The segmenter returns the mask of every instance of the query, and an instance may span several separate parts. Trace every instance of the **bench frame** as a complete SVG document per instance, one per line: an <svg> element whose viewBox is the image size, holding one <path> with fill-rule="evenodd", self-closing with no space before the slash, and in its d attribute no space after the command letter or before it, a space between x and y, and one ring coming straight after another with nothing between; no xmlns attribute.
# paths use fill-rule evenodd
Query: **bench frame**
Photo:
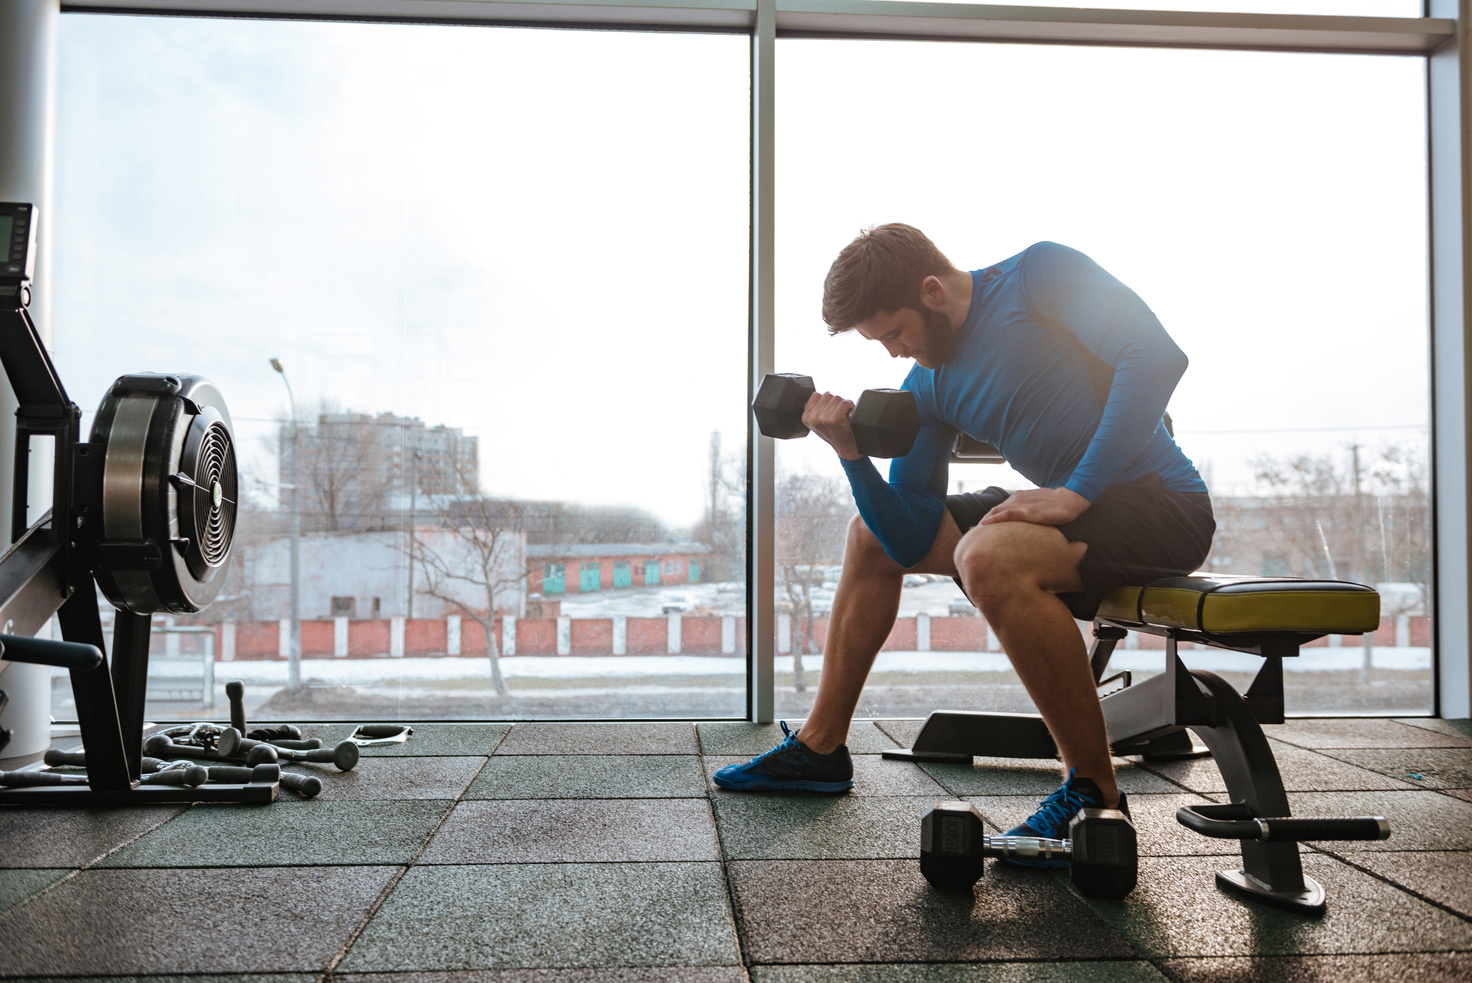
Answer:
<svg viewBox="0 0 1472 983"><path fill-rule="evenodd" d="M1124 684L1100 699L1115 756L1140 755L1149 761L1198 756L1189 733L1198 736L1220 768L1231 802L1244 805L1253 817L1286 817L1291 815L1281 776L1261 725L1284 722L1282 658L1298 655L1301 646L1323 634L1273 633L1231 636L1101 617L1094 622L1090 661L1096 685ZM930 713L910 749L882 752L887 759L969 763L974 756L1037 758L1058 758L1057 748L1040 715L940 710ZM1243 868L1216 874L1221 888L1274 906L1310 914L1323 913L1326 895L1321 884L1304 875L1297 842L1241 841ZM1215 673L1187 668L1179 657L1179 646L1186 641L1264 657L1264 662L1244 695ZM1127 672L1103 679L1114 648L1132 630L1166 638L1165 671L1135 685Z"/></svg>

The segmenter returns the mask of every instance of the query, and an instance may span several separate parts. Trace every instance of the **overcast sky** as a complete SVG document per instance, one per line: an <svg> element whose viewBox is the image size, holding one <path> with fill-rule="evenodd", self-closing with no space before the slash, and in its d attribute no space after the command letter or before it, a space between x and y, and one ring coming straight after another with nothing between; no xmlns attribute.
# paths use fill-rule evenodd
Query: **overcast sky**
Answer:
<svg viewBox="0 0 1472 983"><path fill-rule="evenodd" d="M277 478L263 440L287 396L268 359L282 358L301 406L327 396L349 409L416 416L480 436L485 487L496 494L640 505L675 525L697 521L704 501L708 434L720 430L728 452L744 447L748 273L748 41L738 37L66 15L61 25L54 346L70 394L89 411L115 376L137 370L193 370L216 380L235 414L247 477ZM1171 405L1183 446L1223 492L1250 488L1249 457L1426 440L1427 378L1424 63L1414 58L789 40L778 43L778 370L808 372L837 392L897 384L909 367L856 338L828 339L818 316L822 273L859 228L890 220L918 224L962 268L984 267L1045 238L1083 249L1144 296L1193 362ZM1412 14L1414 4L1299 0L1281 11ZM813 438L782 449L784 467L839 470ZM955 471L969 486L1007 480L999 468Z"/></svg>

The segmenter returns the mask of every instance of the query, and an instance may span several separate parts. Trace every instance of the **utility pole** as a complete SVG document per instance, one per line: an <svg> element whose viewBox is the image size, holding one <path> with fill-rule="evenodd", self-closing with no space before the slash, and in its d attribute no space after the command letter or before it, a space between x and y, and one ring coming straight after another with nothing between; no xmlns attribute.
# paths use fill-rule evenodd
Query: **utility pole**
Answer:
<svg viewBox="0 0 1472 983"><path fill-rule="evenodd" d="M293 393L281 362L276 358L270 358L271 367L282 377L288 392L291 420L289 435L290 448L289 453L290 481L286 486L290 491L291 502L290 523L290 610L288 664L288 691L295 692L301 689L300 592L300 498L298 460L298 424Z"/></svg>
<svg viewBox="0 0 1472 983"><path fill-rule="evenodd" d="M417 477L420 451L417 447L413 450L411 458L413 465L410 469L411 499L411 506L409 520L409 555L407 614L407 619L414 619L414 572L416 545L417 507Z"/></svg>

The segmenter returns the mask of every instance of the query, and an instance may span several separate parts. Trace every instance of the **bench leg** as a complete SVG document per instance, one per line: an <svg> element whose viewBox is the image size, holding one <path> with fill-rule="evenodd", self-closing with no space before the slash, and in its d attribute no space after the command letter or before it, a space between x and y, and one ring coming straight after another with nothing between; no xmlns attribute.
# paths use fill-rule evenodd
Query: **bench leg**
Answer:
<svg viewBox="0 0 1472 983"><path fill-rule="evenodd" d="M1231 802L1245 804L1255 817L1285 817L1290 815L1287 798L1272 750L1251 707L1232 686L1214 673L1195 670L1191 675L1213 695L1219 712L1216 726L1190 725L1211 751L1226 784ZM1240 841L1244 864L1242 870L1218 872L1216 879L1220 888L1273 906L1308 914L1322 914L1325 906L1325 891L1318 882L1304 875L1297 842Z"/></svg>

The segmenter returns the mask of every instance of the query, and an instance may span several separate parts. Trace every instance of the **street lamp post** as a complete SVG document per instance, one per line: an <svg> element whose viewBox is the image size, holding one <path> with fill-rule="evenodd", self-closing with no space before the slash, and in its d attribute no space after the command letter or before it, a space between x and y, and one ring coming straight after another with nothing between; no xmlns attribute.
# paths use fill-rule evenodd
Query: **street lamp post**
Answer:
<svg viewBox="0 0 1472 983"><path fill-rule="evenodd" d="M270 361L271 367L282 377L287 389L291 416L289 464L290 478L286 485L290 491L291 502L290 525L290 615L288 661L288 691L295 692L301 689L300 594L300 512L298 454L298 424L293 394L280 359L272 357Z"/></svg>

